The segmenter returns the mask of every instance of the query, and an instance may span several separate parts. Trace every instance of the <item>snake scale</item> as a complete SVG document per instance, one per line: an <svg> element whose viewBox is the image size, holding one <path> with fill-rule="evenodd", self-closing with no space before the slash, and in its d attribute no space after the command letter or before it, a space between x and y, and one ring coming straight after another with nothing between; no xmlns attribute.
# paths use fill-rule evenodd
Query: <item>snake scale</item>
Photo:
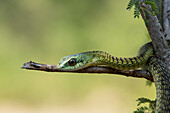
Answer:
<svg viewBox="0 0 170 113"><path fill-rule="evenodd" d="M105 52L101 51L90 51L72 55L66 56L62 58L57 66L57 68L62 69L60 70L65 70L69 71L78 70L88 67L93 66L102 66L111 67L116 69L125 70L130 70L145 67L142 69L145 69L149 71L152 75L154 80L155 85L157 94L156 109L156 113L170 113L170 73L169 69L165 66L163 62L158 59L154 56L154 52L153 47L151 42L147 43L143 46L140 49L137 56L136 57L128 58L124 58L112 56L109 54ZM170 49L170 42L168 39L168 43Z"/></svg>

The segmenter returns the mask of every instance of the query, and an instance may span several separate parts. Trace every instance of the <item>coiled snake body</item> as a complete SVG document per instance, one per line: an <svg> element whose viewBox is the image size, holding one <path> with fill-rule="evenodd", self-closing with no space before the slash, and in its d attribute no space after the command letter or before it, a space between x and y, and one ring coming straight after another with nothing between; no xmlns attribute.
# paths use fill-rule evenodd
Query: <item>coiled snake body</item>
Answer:
<svg viewBox="0 0 170 113"><path fill-rule="evenodd" d="M170 72L166 66L158 59L154 56L154 54L153 47L151 41L140 48L138 55L136 57L128 58L115 57L108 54L108 53L100 51L90 51L77 54L63 57L57 66L60 69L69 71L75 70L79 70L87 67L94 66L102 66L111 67L117 69L126 70L130 70L138 68L142 68L143 66L152 74L154 81L156 89L157 95L156 108L156 112L159 113L170 113ZM170 46L170 41L168 41L168 45Z"/></svg>

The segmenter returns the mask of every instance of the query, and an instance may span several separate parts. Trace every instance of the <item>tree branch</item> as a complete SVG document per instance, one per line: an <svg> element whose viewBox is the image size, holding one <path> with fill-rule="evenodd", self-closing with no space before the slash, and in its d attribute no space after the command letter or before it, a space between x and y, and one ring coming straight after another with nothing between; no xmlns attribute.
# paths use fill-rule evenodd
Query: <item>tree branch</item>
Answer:
<svg viewBox="0 0 170 113"><path fill-rule="evenodd" d="M169 39L170 41L170 0L164 0L163 5L163 25L164 31L166 35L166 37L164 37L168 40Z"/></svg>
<svg viewBox="0 0 170 113"><path fill-rule="evenodd" d="M146 27L147 27L149 34L152 40L152 42L157 59L158 58L162 61L168 66L169 66L170 58L169 60L170 55L168 51L168 45L166 40L165 37L166 36L162 28L162 27L158 21L157 16L150 15L152 14L150 13L149 13L145 10L142 9L148 9L150 11L152 10L150 6L151 5L146 5L145 3L141 3L140 6L142 7L139 9L143 19L144 19ZM142 0L141 0L141 2L144 1Z"/></svg>
<svg viewBox="0 0 170 113"><path fill-rule="evenodd" d="M157 5L159 14L157 14L157 19L158 17L159 22L161 25L162 27L163 25L163 0L155 0L156 4Z"/></svg>
<svg viewBox="0 0 170 113"><path fill-rule="evenodd" d="M164 0L163 5L163 25L164 31L166 35L165 36L167 37L164 37L168 40L170 40L170 0ZM169 62L169 70L170 68L170 49L168 52L169 57L167 61Z"/></svg>
<svg viewBox="0 0 170 113"><path fill-rule="evenodd" d="M118 70L110 67L100 66L96 66L85 68L80 70L70 71L62 70L58 69L56 65L52 65L44 64L37 63L30 61L31 62L23 63L25 64L21 67L22 69L35 70L50 72L65 72L80 73L95 73L104 74L102 73L111 74L116 74L123 75L129 77L144 78L152 82L153 82L153 78L149 72L144 70L127 70L129 71L122 70Z"/></svg>

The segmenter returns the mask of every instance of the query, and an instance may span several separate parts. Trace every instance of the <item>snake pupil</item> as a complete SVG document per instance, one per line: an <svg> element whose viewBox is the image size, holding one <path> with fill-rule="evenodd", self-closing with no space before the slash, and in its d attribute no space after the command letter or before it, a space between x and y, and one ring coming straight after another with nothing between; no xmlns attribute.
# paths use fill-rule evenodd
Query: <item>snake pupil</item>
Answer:
<svg viewBox="0 0 170 113"><path fill-rule="evenodd" d="M69 66L74 66L76 63L76 59L74 58L70 59L68 62Z"/></svg>

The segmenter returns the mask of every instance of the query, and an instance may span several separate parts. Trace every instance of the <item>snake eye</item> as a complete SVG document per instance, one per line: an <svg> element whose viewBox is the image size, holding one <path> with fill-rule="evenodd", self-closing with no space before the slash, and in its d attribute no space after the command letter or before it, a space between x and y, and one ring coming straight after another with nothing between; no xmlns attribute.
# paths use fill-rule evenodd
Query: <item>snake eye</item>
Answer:
<svg viewBox="0 0 170 113"><path fill-rule="evenodd" d="M76 59L74 58L70 59L68 62L69 66L74 66L76 63Z"/></svg>

